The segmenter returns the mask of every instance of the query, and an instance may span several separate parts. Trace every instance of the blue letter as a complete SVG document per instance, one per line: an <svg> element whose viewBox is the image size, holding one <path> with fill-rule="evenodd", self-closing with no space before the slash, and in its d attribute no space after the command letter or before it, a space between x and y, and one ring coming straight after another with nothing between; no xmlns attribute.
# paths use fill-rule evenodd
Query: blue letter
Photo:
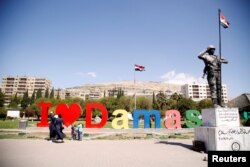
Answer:
<svg viewBox="0 0 250 167"><path fill-rule="evenodd" d="M152 111L144 110L135 110L133 116L133 128L138 128L139 126L139 116L142 115L144 116L144 128L150 128L150 120L151 122L150 117L152 115L154 115L155 119L155 128L160 128L160 111L156 110L150 110Z"/></svg>

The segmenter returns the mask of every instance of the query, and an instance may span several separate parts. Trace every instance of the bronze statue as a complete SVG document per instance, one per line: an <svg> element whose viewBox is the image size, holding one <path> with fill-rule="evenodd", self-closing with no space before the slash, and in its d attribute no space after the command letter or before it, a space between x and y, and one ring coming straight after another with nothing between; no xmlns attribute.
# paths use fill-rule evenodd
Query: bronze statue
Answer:
<svg viewBox="0 0 250 167"><path fill-rule="evenodd" d="M228 62L227 60L217 57L219 56L214 55L215 49L216 48L212 45L209 45L206 50L205 50L200 53L199 54L198 58L203 60L205 64L205 67L203 71L203 79L207 74L207 79L210 89L212 101L215 107L221 106L221 95L220 97L221 89L221 76L220 78L221 72L221 63L223 63L227 64Z"/></svg>

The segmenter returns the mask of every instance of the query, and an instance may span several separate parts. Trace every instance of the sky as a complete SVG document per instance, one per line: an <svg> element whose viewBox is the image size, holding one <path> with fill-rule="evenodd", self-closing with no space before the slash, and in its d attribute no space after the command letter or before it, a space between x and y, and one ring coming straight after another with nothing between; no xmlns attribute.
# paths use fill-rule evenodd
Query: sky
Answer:
<svg viewBox="0 0 250 167"><path fill-rule="evenodd" d="M222 57L228 60L230 64L222 65L222 80L227 86L229 97L236 97L243 93L250 92L250 84L249 69L250 57L248 49L250 48L250 13L249 9L250 4L249 0L21 0L0 0L0 78L8 76L29 76L46 77L52 81L52 86L56 88L64 88L76 86L134 79L134 64L145 65L146 72L135 72L136 81L150 81L183 84L189 82L206 82L206 79L202 79L204 64L198 57L198 53L206 49L211 44L216 47L215 53L218 54L219 36L218 9L220 8L230 24L228 29L221 28L222 44Z"/></svg>

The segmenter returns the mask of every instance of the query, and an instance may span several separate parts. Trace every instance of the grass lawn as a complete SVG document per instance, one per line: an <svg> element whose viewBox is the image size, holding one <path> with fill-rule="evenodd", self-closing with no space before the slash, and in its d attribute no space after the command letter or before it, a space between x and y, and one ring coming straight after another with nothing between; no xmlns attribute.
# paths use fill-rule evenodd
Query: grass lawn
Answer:
<svg viewBox="0 0 250 167"><path fill-rule="evenodd" d="M0 129L17 129L19 126L19 120L15 119L11 120L0 120Z"/></svg>

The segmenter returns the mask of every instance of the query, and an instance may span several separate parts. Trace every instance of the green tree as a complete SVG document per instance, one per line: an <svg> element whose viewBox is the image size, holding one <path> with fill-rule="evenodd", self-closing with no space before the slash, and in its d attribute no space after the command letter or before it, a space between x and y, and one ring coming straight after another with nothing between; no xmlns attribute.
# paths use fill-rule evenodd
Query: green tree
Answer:
<svg viewBox="0 0 250 167"><path fill-rule="evenodd" d="M102 98L97 101L99 102L104 105L105 105L108 112L108 116L111 117L114 110L115 111L117 109L118 103L118 99L114 98L113 96L109 96L109 97Z"/></svg>
<svg viewBox="0 0 250 167"><path fill-rule="evenodd" d="M148 98L144 96L138 96L137 99L136 104L136 108L139 109L144 109L148 110L152 109L152 101Z"/></svg>
<svg viewBox="0 0 250 167"><path fill-rule="evenodd" d="M117 104L117 109L124 109L129 112L130 111L132 110L132 106L131 97L125 96L123 96L119 98Z"/></svg>
<svg viewBox="0 0 250 167"><path fill-rule="evenodd" d="M38 99L42 98L42 89L38 89L36 93L36 99Z"/></svg>
<svg viewBox="0 0 250 167"><path fill-rule="evenodd" d="M118 99L122 97L123 95L124 97L124 92L120 87L118 90L117 97Z"/></svg>
<svg viewBox="0 0 250 167"><path fill-rule="evenodd" d="M29 106L30 102L30 98L28 96L28 89L24 94L21 102L21 106L24 110L25 109Z"/></svg>
<svg viewBox="0 0 250 167"><path fill-rule="evenodd" d="M34 89L30 100L30 104L33 104L35 101L35 91Z"/></svg>
<svg viewBox="0 0 250 167"><path fill-rule="evenodd" d="M18 108L18 104L19 105L21 100L20 99L17 95L17 92L14 97L12 96L10 100L9 108Z"/></svg>
<svg viewBox="0 0 250 167"><path fill-rule="evenodd" d="M156 95L156 96L158 108L160 110L165 110L167 107L167 98L163 92L161 92Z"/></svg>
<svg viewBox="0 0 250 167"><path fill-rule="evenodd" d="M4 107L5 99L5 97L4 92L3 94L0 88L0 108Z"/></svg>
<svg viewBox="0 0 250 167"><path fill-rule="evenodd" d="M56 99L60 99L60 95L59 92L60 90L58 88L57 95Z"/></svg>
<svg viewBox="0 0 250 167"><path fill-rule="evenodd" d="M153 95L152 99L153 97L152 102L152 108L158 110L159 108L159 107L156 100L155 93L153 91Z"/></svg>
<svg viewBox="0 0 250 167"><path fill-rule="evenodd" d="M54 87L53 87L50 93L50 99L54 99Z"/></svg>
<svg viewBox="0 0 250 167"><path fill-rule="evenodd" d="M183 118L185 116L185 112L190 109L196 109L197 107L196 108L196 103L190 98L183 98L183 97L179 99L177 104L177 108L180 112Z"/></svg>
<svg viewBox="0 0 250 167"><path fill-rule="evenodd" d="M201 111L201 109L209 108L213 107L213 104L211 99L204 99L200 101L199 101L197 105L197 109Z"/></svg>
<svg viewBox="0 0 250 167"><path fill-rule="evenodd" d="M45 98L49 98L49 89L47 88L45 92Z"/></svg>
<svg viewBox="0 0 250 167"><path fill-rule="evenodd" d="M178 101L179 100L182 98L183 98L183 96L177 93L175 93L171 95L170 98L171 99Z"/></svg>

